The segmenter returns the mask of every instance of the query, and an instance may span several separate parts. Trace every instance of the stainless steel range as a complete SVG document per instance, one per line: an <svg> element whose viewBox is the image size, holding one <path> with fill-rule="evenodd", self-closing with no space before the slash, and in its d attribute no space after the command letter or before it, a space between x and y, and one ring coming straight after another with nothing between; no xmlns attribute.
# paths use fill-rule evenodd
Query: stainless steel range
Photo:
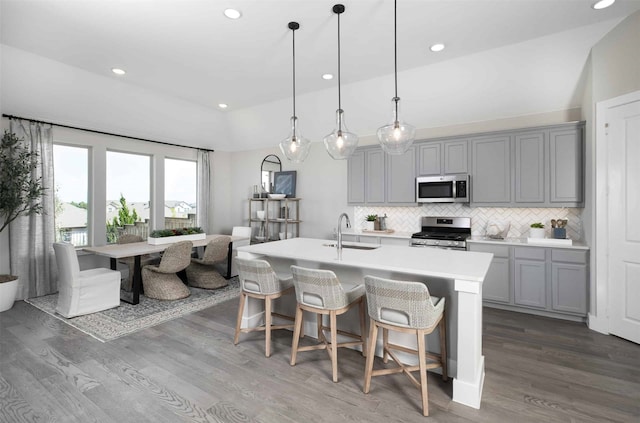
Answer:
<svg viewBox="0 0 640 423"><path fill-rule="evenodd" d="M471 218L463 217L422 217L422 231L414 234L413 233L410 245L417 247L432 247L461 250L466 250L466 240L471 234Z"/></svg>

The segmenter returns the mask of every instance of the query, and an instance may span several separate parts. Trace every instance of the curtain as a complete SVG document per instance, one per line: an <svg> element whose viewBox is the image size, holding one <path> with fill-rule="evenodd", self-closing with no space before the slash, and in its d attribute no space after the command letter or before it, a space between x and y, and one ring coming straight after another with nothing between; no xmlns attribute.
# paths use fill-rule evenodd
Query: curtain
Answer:
<svg viewBox="0 0 640 423"><path fill-rule="evenodd" d="M25 146L39 155L38 167L32 171L32 178L41 178L45 191L41 200L43 208L41 214L26 216L20 216L9 225L9 243L11 273L19 277L19 284L16 299L22 299L50 294L57 292L55 257L53 251L52 244L55 240L54 217L54 196L55 192L53 177L53 141L51 125L17 119L11 119L10 124L10 131L23 140Z"/></svg>
<svg viewBox="0 0 640 423"><path fill-rule="evenodd" d="M208 234L208 225L210 201L211 181L210 151L198 150L197 161L197 170L198 174L197 179L197 219L198 225Z"/></svg>

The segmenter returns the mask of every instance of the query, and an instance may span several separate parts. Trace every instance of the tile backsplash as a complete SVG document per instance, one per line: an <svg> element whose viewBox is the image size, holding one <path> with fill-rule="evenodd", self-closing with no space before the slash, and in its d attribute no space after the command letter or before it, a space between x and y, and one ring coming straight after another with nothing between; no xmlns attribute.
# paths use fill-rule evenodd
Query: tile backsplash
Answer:
<svg viewBox="0 0 640 423"><path fill-rule="evenodd" d="M569 219L566 228L568 237L575 240L583 240L583 235L581 215L583 209L575 208L518 208L472 207L462 204L454 203L450 204L430 204L412 207L354 207L354 228L362 227L366 216L370 214L387 215L387 227L398 232L417 232L421 230L421 216L445 216L470 217L472 224L472 235L485 235L488 222L510 223L510 229L507 236L516 238L527 237L529 229L531 223L538 222L544 223L547 237L552 237L550 219Z"/></svg>

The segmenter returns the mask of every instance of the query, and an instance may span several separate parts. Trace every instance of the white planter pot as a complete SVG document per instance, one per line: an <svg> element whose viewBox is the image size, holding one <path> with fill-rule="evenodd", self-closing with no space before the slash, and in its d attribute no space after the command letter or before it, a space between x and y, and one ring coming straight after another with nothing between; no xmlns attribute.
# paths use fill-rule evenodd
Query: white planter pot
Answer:
<svg viewBox="0 0 640 423"><path fill-rule="evenodd" d="M543 228L530 228L530 238L545 238L545 229Z"/></svg>
<svg viewBox="0 0 640 423"><path fill-rule="evenodd" d="M18 288L18 279L4 283L0 283L0 312L3 312L12 308L15 300Z"/></svg>
<svg viewBox="0 0 640 423"><path fill-rule="evenodd" d="M200 234L195 234L174 236L154 238L150 237L148 239L148 244L155 245L168 244L183 241L190 241L201 240L206 238L206 233L198 233Z"/></svg>
<svg viewBox="0 0 640 423"><path fill-rule="evenodd" d="M365 224L364 229L366 230L373 231L375 228L375 221L365 221Z"/></svg>

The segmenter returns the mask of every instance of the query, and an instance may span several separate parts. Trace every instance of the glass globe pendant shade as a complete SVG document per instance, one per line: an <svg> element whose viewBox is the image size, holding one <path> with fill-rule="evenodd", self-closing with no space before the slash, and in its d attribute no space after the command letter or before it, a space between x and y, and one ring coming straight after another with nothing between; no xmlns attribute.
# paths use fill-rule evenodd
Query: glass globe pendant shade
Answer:
<svg viewBox="0 0 640 423"><path fill-rule="evenodd" d="M356 134L349 132L344 122L344 113L342 109L338 109L336 113L336 129L331 133L324 137L324 142L326 150L332 158L337 160L346 159L354 152L358 144L359 138Z"/></svg>
<svg viewBox="0 0 640 423"><path fill-rule="evenodd" d="M415 137L415 127L407 123L402 122L399 118L400 100L397 96L392 99L392 119L390 123L381 127L377 131L377 136L382 148L386 153L394 155L400 155L405 153L413 144Z"/></svg>
<svg viewBox="0 0 640 423"><path fill-rule="evenodd" d="M291 134L286 138L280 142L279 146L282 152L287 158L289 160L295 163L300 163L304 161L308 155L310 150L311 141L301 136L298 128L296 116L291 116Z"/></svg>

